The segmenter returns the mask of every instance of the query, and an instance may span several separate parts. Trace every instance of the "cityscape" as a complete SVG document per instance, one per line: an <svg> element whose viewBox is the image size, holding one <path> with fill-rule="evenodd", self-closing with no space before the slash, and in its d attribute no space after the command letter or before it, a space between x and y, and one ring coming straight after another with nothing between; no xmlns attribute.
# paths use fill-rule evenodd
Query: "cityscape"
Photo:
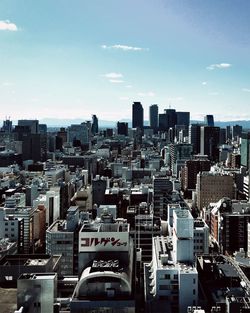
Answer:
<svg viewBox="0 0 250 313"><path fill-rule="evenodd" d="M198 123L190 123L190 113L169 108L160 114L156 103L149 107L149 125L144 127L144 108L140 101L131 104L132 128L125 122L118 121L115 128L100 128L97 115L93 114L90 120L57 129L48 127L37 120L20 119L15 126L10 119L4 120L0 133L1 206L0 211L0 272L1 312L92 312L188 312L250 312L250 219L249 188L250 133L237 124L223 128L214 125L214 117L211 113Z"/></svg>
<svg viewBox="0 0 250 313"><path fill-rule="evenodd" d="M250 2L227 0L194 1L186 0L75 0L39 1L1 0L0 5L0 303L0 313L250 313L250 75L249 53Z"/></svg>

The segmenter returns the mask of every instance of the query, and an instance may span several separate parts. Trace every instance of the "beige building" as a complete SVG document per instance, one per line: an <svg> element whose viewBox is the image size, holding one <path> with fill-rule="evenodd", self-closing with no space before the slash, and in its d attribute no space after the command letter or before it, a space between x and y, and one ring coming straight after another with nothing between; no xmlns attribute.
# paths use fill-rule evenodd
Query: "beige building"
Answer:
<svg viewBox="0 0 250 313"><path fill-rule="evenodd" d="M226 197L233 199L234 197L234 181L233 176L219 173L207 172L200 172L197 176L197 183L196 187L197 199L197 205L199 210L206 206L210 203L219 201L221 198Z"/></svg>

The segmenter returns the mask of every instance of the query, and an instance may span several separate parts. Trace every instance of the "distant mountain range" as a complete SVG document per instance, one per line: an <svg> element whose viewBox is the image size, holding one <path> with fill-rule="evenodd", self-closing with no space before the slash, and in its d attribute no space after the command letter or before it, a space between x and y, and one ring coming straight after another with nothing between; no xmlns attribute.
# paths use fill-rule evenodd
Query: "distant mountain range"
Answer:
<svg viewBox="0 0 250 313"><path fill-rule="evenodd" d="M72 124L77 124L81 123L87 119L59 119L47 118L45 119L41 119L40 121L41 125L42 123L46 124L50 127L64 127L68 126ZM243 127L243 129L250 129L250 120L235 120L233 121L215 121L215 126L218 126L224 128L227 126L239 125ZM116 127L117 121L116 121L99 120L99 127L104 128L112 128ZM120 122L127 122L130 128L132 125L132 121L128 119L121 119ZM193 120L191 120L190 123L203 123L203 121ZM149 121L144 121L144 125L147 126L149 125Z"/></svg>
<svg viewBox="0 0 250 313"><path fill-rule="evenodd" d="M62 127L66 127L72 124L79 124L89 119L82 118L70 119L61 119L49 118L39 119L39 124L47 124L48 127L56 127L54 128ZM224 128L227 126L232 126L237 124L243 127L243 129L250 129L250 120L237 120L233 121L215 121L215 126L218 126ZM99 127L102 128L112 128L116 127L117 123L117 121L116 121L99 120ZM127 122L130 128L132 125L132 121L128 119L121 119L120 122ZM203 123L203 121L193 120L191 120L190 123ZM144 125L147 126L149 125L149 121L144 121ZM18 121L13 121L13 124L16 125Z"/></svg>

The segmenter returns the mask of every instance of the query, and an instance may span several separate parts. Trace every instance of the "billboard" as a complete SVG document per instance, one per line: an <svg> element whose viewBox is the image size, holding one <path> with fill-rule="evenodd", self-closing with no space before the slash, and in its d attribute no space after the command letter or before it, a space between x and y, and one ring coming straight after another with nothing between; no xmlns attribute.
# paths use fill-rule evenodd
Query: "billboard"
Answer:
<svg viewBox="0 0 250 313"><path fill-rule="evenodd" d="M80 232L79 235L79 252L87 252L108 251L128 251L129 249L129 233L127 232Z"/></svg>

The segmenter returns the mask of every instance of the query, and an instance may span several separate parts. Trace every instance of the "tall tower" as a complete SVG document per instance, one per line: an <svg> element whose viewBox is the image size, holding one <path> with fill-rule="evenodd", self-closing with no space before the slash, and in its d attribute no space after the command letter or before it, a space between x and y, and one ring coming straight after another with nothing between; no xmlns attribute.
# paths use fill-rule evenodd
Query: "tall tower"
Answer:
<svg viewBox="0 0 250 313"><path fill-rule="evenodd" d="M97 134L99 130L98 127L98 119L96 115L92 115L92 128L91 130L93 135Z"/></svg>
<svg viewBox="0 0 250 313"><path fill-rule="evenodd" d="M143 127L143 117L144 113L143 108L141 102L135 102L133 103L132 112L132 126L133 128L137 128L137 127L141 129L142 131Z"/></svg>
<svg viewBox="0 0 250 313"><path fill-rule="evenodd" d="M150 126L155 132L158 128L158 105L156 104L154 104L150 106L149 111Z"/></svg>
<svg viewBox="0 0 250 313"><path fill-rule="evenodd" d="M213 128L214 124L214 119L213 115L206 115L204 118L204 122L206 126L212 126Z"/></svg>
<svg viewBox="0 0 250 313"><path fill-rule="evenodd" d="M220 128L218 127L205 126L201 126L200 135L200 153L204 155L208 155L208 156L210 160L218 162L219 158L219 149L218 147L220 139Z"/></svg>

